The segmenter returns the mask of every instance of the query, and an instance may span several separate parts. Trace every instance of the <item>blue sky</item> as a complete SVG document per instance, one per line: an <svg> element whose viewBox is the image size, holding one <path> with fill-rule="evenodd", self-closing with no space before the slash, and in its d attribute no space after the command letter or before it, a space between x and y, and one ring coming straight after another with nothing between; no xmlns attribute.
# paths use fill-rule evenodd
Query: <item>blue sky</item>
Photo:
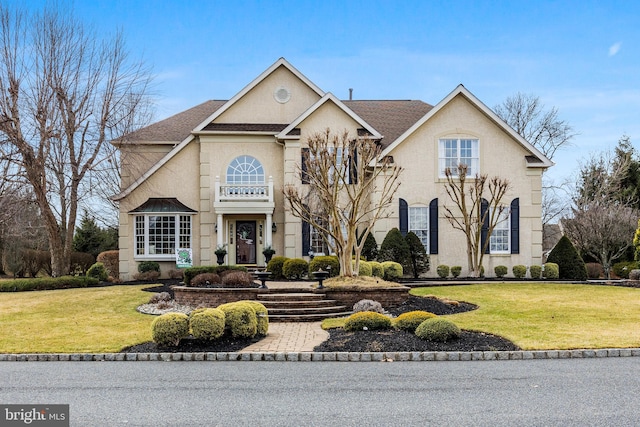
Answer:
<svg viewBox="0 0 640 427"><path fill-rule="evenodd" d="M322 89L347 99L349 87L354 89L354 99L419 99L435 105L461 82L490 108L517 92L537 95L547 107L558 107L560 117L568 121L579 134L571 146L555 154L556 166L547 174L555 181L574 177L581 159L614 147L623 134L629 135L636 148L640 146L640 1L348 1L199 1L77 0L69 4L78 17L105 35L123 29L131 55L142 58L154 69L158 120L210 99L229 99L280 57L284 57ZM46 4L46 0L30 0L27 7L37 9Z"/></svg>

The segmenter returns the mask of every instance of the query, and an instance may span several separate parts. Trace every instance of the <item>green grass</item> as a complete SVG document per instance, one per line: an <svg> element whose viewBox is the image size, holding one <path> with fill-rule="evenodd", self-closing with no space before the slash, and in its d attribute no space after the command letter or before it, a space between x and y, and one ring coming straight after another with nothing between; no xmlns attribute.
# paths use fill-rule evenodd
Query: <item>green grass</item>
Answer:
<svg viewBox="0 0 640 427"><path fill-rule="evenodd" d="M411 294L422 296L430 295L473 303L479 306L479 310L448 316L461 328L492 333L505 337L524 349L568 349L581 348L640 347L640 289L619 287L561 284L501 284L496 283L465 286L432 287L412 289Z"/></svg>
<svg viewBox="0 0 640 427"><path fill-rule="evenodd" d="M140 285L30 292L0 293L0 353L71 353L116 352L127 346L151 340L151 332L150 325L154 317L138 313L135 307L148 301L152 294L140 290L150 285Z"/></svg>

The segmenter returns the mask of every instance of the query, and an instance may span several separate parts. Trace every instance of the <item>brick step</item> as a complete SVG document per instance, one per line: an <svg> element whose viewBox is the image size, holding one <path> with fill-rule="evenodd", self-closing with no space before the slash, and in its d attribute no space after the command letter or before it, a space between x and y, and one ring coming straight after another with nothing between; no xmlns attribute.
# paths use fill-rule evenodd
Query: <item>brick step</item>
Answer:
<svg viewBox="0 0 640 427"><path fill-rule="evenodd" d="M269 322L309 322L322 321L327 318L342 317L350 316L353 312L348 312L338 312L330 314L291 314L273 315L269 314Z"/></svg>
<svg viewBox="0 0 640 427"><path fill-rule="evenodd" d="M338 303L334 300L304 300L268 301L261 298L257 301L264 305L268 309L286 309L303 308L326 307L333 307Z"/></svg>
<svg viewBox="0 0 640 427"><path fill-rule="evenodd" d="M269 316L274 315L280 315L289 314L293 315L310 314L316 314L333 315L336 313L345 312L348 308L345 306L340 306L334 305L327 307L313 307L291 308L268 308Z"/></svg>
<svg viewBox="0 0 640 427"><path fill-rule="evenodd" d="M325 299L325 294L312 293L302 292L291 292L289 293L265 293L260 295L260 301L316 301Z"/></svg>

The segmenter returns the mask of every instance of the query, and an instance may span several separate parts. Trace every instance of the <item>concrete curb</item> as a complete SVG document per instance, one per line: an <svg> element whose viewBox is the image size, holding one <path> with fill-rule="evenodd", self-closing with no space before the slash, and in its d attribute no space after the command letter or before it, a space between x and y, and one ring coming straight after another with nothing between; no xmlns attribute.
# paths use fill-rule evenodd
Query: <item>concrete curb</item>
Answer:
<svg viewBox="0 0 640 427"><path fill-rule="evenodd" d="M0 362L23 362L98 361L103 362L160 361L252 361L307 362L368 362L421 361L480 361L513 360L557 359L628 357L640 357L640 348L616 348L610 349L549 350L531 351L485 351L463 352L307 352L238 352L156 353L102 353L92 354L88 353L66 354L0 354Z"/></svg>

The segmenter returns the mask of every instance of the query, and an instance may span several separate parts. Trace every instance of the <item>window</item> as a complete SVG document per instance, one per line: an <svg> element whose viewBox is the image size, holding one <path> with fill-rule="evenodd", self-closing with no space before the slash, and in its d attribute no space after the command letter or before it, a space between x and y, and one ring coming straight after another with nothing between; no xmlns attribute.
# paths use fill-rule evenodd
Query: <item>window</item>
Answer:
<svg viewBox="0 0 640 427"><path fill-rule="evenodd" d="M313 252L314 255L328 255L328 247L323 237L321 232L314 227L310 225L310 234L309 251Z"/></svg>
<svg viewBox="0 0 640 427"><path fill-rule="evenodd" d="M135 215L135 229L136 257L146 257L158 259L174 259L176 248L190 248L192 232L191 227L191 216L182 214L160 215L148 214L148 215Z"/></svg>
<svg viewBox="0 0 640 427"><path fill-rule="evenodd" d="M500 215L499 220L494 228L490 237L489 250L490 254L500 254L504 253L506 254L510 253L510 220L509 209L504 209Z"/></svg>
<svg viewBox="0 0 640 427"><path fill-rule="evenodd" d="M467 172L467 176L473 176L479 173L479 143L478 139L439 139L439 171L441 177L445 177L445 171L448 167L452 171L456 170L459 164L466 164L468 167Z"/></svg>
<svg viewBox="0 0 640 427"><path fill-rule="evenodd" d="M226 183L231 184L245 184L249 185L265 183L265 176L263 167L259 161L252 156L242 155L232 160L227 169Z"/></svg>
<svg viewBox="0 0 640 427"><path fill-rule="evenodd" d="M416 234L422 243L427 253L429 253L429 207L408 207L408 218L409 216L408 227L408 231Z"/></svg>

